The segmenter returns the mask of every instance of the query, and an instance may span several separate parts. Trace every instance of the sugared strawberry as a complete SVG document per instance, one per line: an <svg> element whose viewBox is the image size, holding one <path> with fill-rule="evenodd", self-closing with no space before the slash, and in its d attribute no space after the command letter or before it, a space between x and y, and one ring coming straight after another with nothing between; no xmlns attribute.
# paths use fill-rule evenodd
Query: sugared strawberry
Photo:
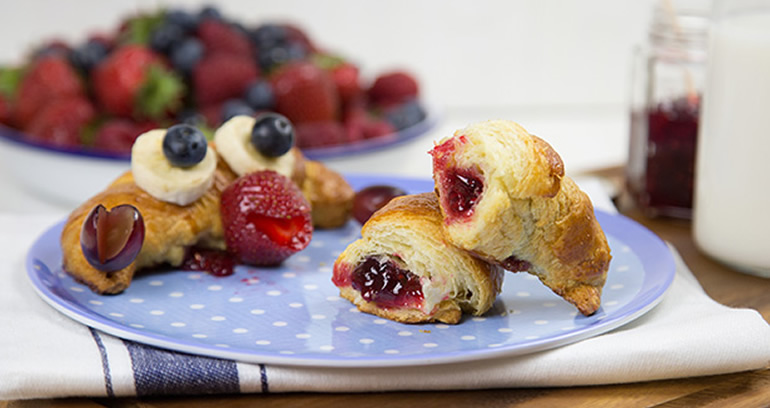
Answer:
<svg viewBox="0 0 770 408"><path fill-rule="evenodd" d="M309 204L297 186L288 178L274 171L267 170L247 174L239 178L223 191L221 199L221 214L227 248L239 261L254 265L277 265L293 254L307 247L312 237L313 229Z"/></svg>
<svg viewBox="0 0 770 408"><path fill-rule="evenodd" d="M259 77L259 72L255 63L250 57L220 53L204 57L194 69L192 78L196 103L200 106L218 104L232 98L239 98L249 84Z"/></svg>
<svg viewBox="0 0 770 408"><path fill-rule="evenodd" d="M24 75L18 87L14 113L16 124L22 129L26 128L35 115L41 111L46 105L54 100L67 97L84 95L84 88L77 74L67 60L64 55L52 55L37 58Z"/></svg>
<svg viewBox="0 0 770 408"><path fill-rule="evenodd" d="M208 55L219 53L229 54L252 58L253 54L252 46L246 34L229 25L225 21L214 19L205 19L198 24L197 34Z"/></svg>
<svg viewBox="0 0 770 408"><path fill-rule="evenodd" d="M106 121L95 131L93 142L94 147L107 152L123 154L129 154L136 138L143 133L157 127L157 124L153 122L136 122L132 120L124 118L117 118Z"/></svg>
<svg viewBox="0 0 770 408"><path fill-rule="evenodd" d="M276 110L291 120L295 125L306 122L316 122L337 120L339 108L339 101L334 81L327 72L309 61L296 61L284 65L277 70L271 79L276 102Z"/></svg>
<svg viewBox="0 0 770 408"><path fill-rule="evenodd" d="M345 127L337 121L323 121L321 122L312 122L300 123L295 126L296 140L297 146L301 148L312 148L338 145L347 142L347 135Z"/></svg>
<svg viewBox="0 0 770 408"><path fill-rule="evenodd" d="M388 106L399 104L415 98L418 96L419 91L417 82L411 74L401 71L395 71L383 74L377 77L372 85L368 90L367 93L371 102L377 105Z"/></svg>
<svg viewBox="0 0 770 408"><path fill-rule="evenodd" d="M25 130L31 139L63 147L75 147L81 145L81 135L84 128L95 117L95 109L89 100L82 96L70 96L58 98L49 103L39 112L34 116L29 125Z"/></svg>
<svg viewBox="0 0 770 408"><path fill-rule="evenodd" d="M129 44L118 48L94 68L92 74L93 89L98 102L105 111L118 116L141 118L160 118L178 109L185 91L183 82L167 68L161 56L145 46L137 44Z"/></svg>

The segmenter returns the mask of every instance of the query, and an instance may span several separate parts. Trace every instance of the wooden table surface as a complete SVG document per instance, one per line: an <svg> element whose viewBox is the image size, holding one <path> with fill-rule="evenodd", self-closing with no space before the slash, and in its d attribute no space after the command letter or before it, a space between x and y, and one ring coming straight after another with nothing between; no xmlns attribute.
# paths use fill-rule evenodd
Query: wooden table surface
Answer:
<svg viewBox="0 0 770 408"><path fill-rule="evenodd" d="M164 408L196 406L201 407L289 407L302 406L325 407L392 407L396 406L439 407L459 406L470 407L596 407L611 406L634 407L662 406L669 407L721 406L736 407L770 407L770 369L760 371L705 377L616 385L567 388L518 389L442 392L405 392L354 394L317 394L311 393L167 398L73 399L0 402L0 408L35 407L98 407L102 406ZM626 209L624 213L644 225L675 246L709 295L717 301L728 306L753 308L759 311L766 320L770 322L770 280L743 274L703 256L698 250L691 237L690 221L669 219L647 219L634 209Z"/></svg>

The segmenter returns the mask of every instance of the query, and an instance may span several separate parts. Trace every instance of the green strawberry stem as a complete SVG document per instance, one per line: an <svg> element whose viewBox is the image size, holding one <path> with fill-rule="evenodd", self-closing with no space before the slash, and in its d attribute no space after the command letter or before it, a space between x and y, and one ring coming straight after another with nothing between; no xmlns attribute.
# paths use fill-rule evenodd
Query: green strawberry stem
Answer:
<svg viewBox="0 0 770 408"><path fill-rule="evenodd" d="M7 67L0 67L0 96L3 96L9 99L13 98L23 75L23 68Z"/></svg>
<svg viewBox="0 0 770 408"><path fill-rule="evenodd" d="M310 58L311 62L320 68L326 70L331 70L341 65L345 62L345 59L339 56L334 55L325 53L314 53Z"/></svg>
<svg viewBox="0 0 770 408"><path fill-rule="evenodd" d="M157 119L163 118L167 113L176 111L180 107L183 96L185 92L185 85L181 78L159 65L154 64L149 67L147 75L144 82L137 93L137 98L135 102L135 108L138 114L144 118Z"/></svg>
<svg viewBox="0 0 770 408"><path fill-rule="evenodd" d="M152 14L139 15L128 20L126 30L122 32L119 38L119 42L123 44L148 44L151 36L154 30L163 23L165 16L165 10L160 10L159 12Z"/></svg>

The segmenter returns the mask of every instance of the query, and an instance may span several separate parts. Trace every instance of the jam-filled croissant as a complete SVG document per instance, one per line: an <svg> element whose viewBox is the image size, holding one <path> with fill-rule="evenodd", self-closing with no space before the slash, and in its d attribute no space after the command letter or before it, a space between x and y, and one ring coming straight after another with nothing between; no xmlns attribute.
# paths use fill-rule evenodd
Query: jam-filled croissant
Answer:
<svg viewBox="0 0 770 408"><path fill-rule="evenodd" d="M481 315L489 310L501 288L503 270L449 244L441 226L442 219L434 192L397 197L372 215L362 228L362 238L350 244L334 263L333 282L339 287L341 296L351 301L362 311L400 322L411 323L438 321L453 324L459 322L463 313Z"/></svg>
<svg viewBox="0 0 770 408"><path fill-rule="evenodd" d="M497 120L479 123L458 131L453 136L438 143L432 151L435 188L439 196L444 228L451 243L489 261L494 262L511 271L527 271L535 275L554 292L576 306L583 315L590 315L600 307L601 295L611 257L607 240L596 218L589 198L564 172L562 160L549 144L510 121Z"/></svg>

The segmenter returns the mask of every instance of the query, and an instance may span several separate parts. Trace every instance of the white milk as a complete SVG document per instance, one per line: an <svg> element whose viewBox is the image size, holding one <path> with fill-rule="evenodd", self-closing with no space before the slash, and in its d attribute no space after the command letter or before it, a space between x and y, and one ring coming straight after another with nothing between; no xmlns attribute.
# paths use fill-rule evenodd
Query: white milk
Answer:
<svg viewBox="0 0 770 408"><path fill-rule="evenodd" d="M714 257L741 270L770 277L770 10L759 14L754 13L725 17L716 23L711 33L711 44L707 79L698 145L694 211L694 230L695 240L702 250Z"/></svg>

